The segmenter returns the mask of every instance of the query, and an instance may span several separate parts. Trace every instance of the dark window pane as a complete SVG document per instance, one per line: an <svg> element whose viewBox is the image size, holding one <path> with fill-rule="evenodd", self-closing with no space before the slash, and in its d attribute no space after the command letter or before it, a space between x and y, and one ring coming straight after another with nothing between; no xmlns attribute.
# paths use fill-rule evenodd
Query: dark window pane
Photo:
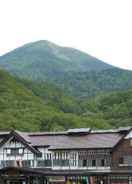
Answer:
<svg viewBox="0 0 132 184"><path fill-rule="evenodd" d="M123 157L120 157L119 160L119 164L123 164L124 162L124 161Z"/></svg>
<svg viewBox="0 0 132 184"><path fill-rule="evenodd" d="M105 160L103 158L101 161L101 166L105 166Z"/></svg>
<svg viewBox="0 0 132 184"><path fill-rule="evenodd" d="M83 167L86 167L87 165L87 160L83 160Z"/></svg>
<svg viewBox="0 0 132 184"><path fill-rule="evenodd" d="M93 167L96 166L96 160L92 160L92 165Z"/></svg>

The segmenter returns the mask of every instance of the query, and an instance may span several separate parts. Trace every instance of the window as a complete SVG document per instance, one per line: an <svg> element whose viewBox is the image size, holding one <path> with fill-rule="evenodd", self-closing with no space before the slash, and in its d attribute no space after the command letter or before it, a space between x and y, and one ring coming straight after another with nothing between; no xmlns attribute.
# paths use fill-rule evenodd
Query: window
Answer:
<svg viewBox="0 0 132 184"><path fill-rule="evenodd" d="M92 160L92 166L95 167L96 165L96 160Z"/></svg>
<svg viewBox="0 0 132 184"><path fill-rule="evenodd" d="M19 154L23 154L23 148L20 148L19 150Z"/></svg>
<svg viewBox="0 0 132 184"><path fill-rule="evenodd" d="M124 159L125 158L121 157L119 159L119 164L124 164Z"/></svg>
<svg viewBox="0 0 132 184"><path fill-rule="evenodd" d="M10 156L22 155L24 151L23 148L7 148L6 151L7 155Z"/></svg>
<svg viewBox="0 0 132 184"><path fill-rule="evenodd" d="M123 164L127 165L128 166L132 166L132 155L124 155L123 158Z"/></svg>
<svg viewBox="0 0 132 184"><path fill-rule="evenodd" d="M11 155L19 155L19 149L17 148L12 148L11 151Z"/></svg>
<svg viewBox="0 0 132 184"><path fill-rule="evenodd" d="M11 154L11 149L7 149L6 153L7 151L7 154Z"/></svg>
<svg viewBox="0 0 132 184"><path fill-rule="evenodd" d="M83 167L87 167L87 160L83 160Z"/></svg>
<svg viewBox="0 0 132 184"><path fill-rule="evenodd" d="M102 167L105 166L105 160L103 158L101 161L101 165Z"/></svg>

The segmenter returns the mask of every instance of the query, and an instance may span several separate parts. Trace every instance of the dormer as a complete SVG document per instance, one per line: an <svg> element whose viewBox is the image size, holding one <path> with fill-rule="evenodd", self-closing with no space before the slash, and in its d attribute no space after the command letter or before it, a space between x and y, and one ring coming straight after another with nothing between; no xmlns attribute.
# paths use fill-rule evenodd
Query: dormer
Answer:
<svg viewBox="0 0 132 184"><path fill-rule="evenodd" d="M88 134L92 131L91 130L90 128L78 128L74 129L71 129L67 130L67 134L70 135L83 135Z"/></svg>

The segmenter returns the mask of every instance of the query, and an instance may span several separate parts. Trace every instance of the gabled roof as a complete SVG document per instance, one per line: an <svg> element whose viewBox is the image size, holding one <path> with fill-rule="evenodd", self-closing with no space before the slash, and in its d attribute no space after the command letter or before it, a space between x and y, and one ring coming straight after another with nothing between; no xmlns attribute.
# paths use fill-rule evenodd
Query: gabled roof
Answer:
<svg viewBox="0 0 132 184"><path fill-rule="evenodd" d="M62 132L34 132L30 133L26 132L13 131L5 135L5 132L3 135L3 139L0 144L0 146L4 144L11 136L14 136L20 141L24 144L33 152L37 154L40 153L37 149L37 147L47 147L54 150L61 149L93 149L108 148L113 149L117 145L121 143L121 142L124 138L132 129L131 127L124 127L126 128L122 128L107 130L92 130L88 128L89 129L72 129L68 131Z"/></svg>
<svg viewBox="0 0 132 184"><path fill-rule="evenodd" d="M40 152L32 146L30 139L27 133L23 133L18 131L11 131L10 133L6 135L6 136L0 143L0 147L2 147L11 137L15 137L17 141L18 140L19 141L26 146L29 150L35 154L41 154L41 152Z"/></svg>
<svg viewBox="0 0 132 184"><path fill-rule="evenodd" d="M34 146L40 146L45 145L49 146L50 149L80 149L84 148L88 149L97 148L112 148L123 138L124 134L112 132L113 133L108 133L104 132L106 133L91 133L80 135L81 134L77 135L61 134L37 134L37 136L32 134L29 134L30 138L31 141Z"/></svg>
<svg viewBox="0 0 132 184"><path fill-rule="evenodd" d="M89 134L81 136L57 136L53 138L52 137L53 141L51 144L50 149L93 149L108 148L112 148L122 139L122 135L113 133L109 134L103 133L105 134L100 134L94 133L96 134ZM45 137L45 141L49 142L49 137Z"/></svg>
<svg viewBox="0 0 132 184"><path fill-rule="evenodd" d="M17 133L17 135L21 136L27 143L31 143L30 136L29 138L28 133L24 132L21 132L16 130L13 132Z"/></svg>

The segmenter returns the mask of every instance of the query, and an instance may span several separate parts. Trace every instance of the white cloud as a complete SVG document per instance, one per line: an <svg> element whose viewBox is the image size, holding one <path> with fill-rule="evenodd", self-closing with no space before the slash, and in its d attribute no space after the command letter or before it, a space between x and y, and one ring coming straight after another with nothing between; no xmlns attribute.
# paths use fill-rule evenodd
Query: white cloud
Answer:
<svg viewBox="0 0 132 184"><path fill-rule="evenodd" d="M130 69L132 69L132 56L131 52L132 38L132 1L130 0L20 0L11 0L13 1L5 0L0 0L0 53L2 54L28 42L35 41L40 39L44 39L49 40L61 45L70 46L86 51L86 52L114 65Z"/></svg>

